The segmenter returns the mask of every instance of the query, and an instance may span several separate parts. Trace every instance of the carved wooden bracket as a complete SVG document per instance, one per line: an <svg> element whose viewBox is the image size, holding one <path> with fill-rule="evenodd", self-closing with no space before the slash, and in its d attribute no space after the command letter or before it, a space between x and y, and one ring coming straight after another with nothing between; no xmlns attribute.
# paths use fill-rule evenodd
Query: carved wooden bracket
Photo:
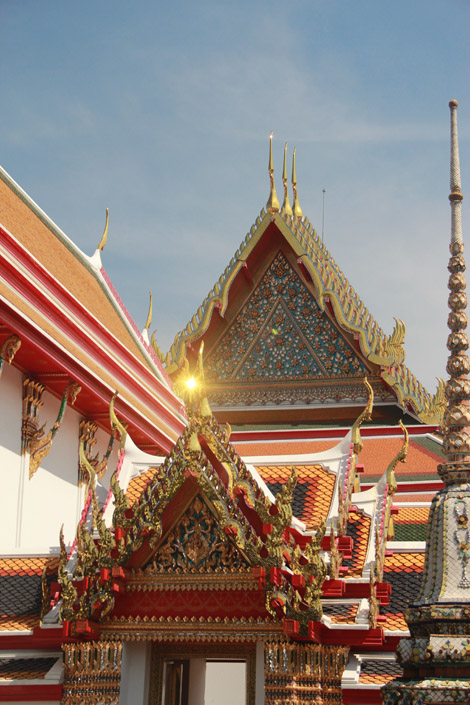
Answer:
<svg viewBox="0 0 470 705"><path fill-rule="evenodd" d="M0 347L0 377L1 377L4 365L5 359L10 365L13 360L16 353L21 345L21 341L19 337L15 334L10 334L4 341Z"/></svg>
<svg viewBox="0 0 470 705"><path fill-rule="evenodd" d="M98 428L95 422L85 419L80 422L79 433L79 448L82 447L84 455L96 474L101 479L106 472L108 459L113 447L115 437L111 434L106 452L99 461L99 453L93 454L96 443L96 435ZM81 462L79 456L78 467L78 481L79 487L89 482L89 473L85 465Z"/></svg>
<svg viewBox="0 0 470 705"><path fill-rule="evenodd" d="M22 454L29 453L29 478L31 479L43 460L48 454L52 446L52 441L62 422L69 397L72 405L81 390L80 384L73 382L69 382L64 391L58 415L50 430L44 434L45 424L39 428L38 412L43 404L42 397L45 387L40 383L30 378L26 378L23 383L23 407L22 430Z"/></svg>

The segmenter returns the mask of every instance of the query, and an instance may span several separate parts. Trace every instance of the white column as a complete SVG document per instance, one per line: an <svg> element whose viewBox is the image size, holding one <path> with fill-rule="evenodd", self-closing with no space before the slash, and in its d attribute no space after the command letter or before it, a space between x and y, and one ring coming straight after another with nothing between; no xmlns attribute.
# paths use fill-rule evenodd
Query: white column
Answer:
<svg viewBox="0 0 470 705"><path fill-rule="evenodd" d="M189 703L192 705L204 705L205 701L205 687L206 665L205 659L201 658L190 658L189 681Z"/></svg>
<svg viewBox="0 0 470 705"><path fill-rule="evenodd" d="M265 680L264 657L264 642L257 642L256 649L256 663L255 668L256 676L255 699L255 705L264 705L265 699Z"/></svg>
<svg viewBox="0 0 470 705"><path fill-rule="evenodd" d="M119 702L120 705L147 705L148 701L149 664L150 656L150 644L143 642L124 642L122 651L121 674L121 682Z"/></svg>

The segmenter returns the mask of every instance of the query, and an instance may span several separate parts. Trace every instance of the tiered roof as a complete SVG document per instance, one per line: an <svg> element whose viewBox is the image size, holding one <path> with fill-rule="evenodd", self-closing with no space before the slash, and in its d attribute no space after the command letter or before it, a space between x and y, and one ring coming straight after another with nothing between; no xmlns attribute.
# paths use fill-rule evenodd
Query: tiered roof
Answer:
<svg viewBox="0 0 470 705"><path fill-rule="evenodd" d="M356 359L357 370L333 370L331 376L337 378L345 373L346 378L364 375L364 364L381 377L385 385L373 387L377 397L390 400L385 390L404 408L426 423L438 423L443 408L443 388L441 382L438 390L432 397L404 364L404 349L405 325L398 319L391 335L387 336L359 297L307 219L300 219L285 212L266 212L263 209L221 276L185 328L177 334L169 352L165 354L154 344L159 356L171 376L181 367L186 356L191 355L197 341L207 337L220 318L229 322L229 333L224 333L230 351L224 350L218 357L233 364L233 347L227 335L232 335L234 341L240 337L240 331L250 336L248 323L233 317L244 296L239 289L251 291L253 285L250 263L257 248L267 248L267 241L278 238L281 249L288 247L294 253L303 281L299 288L306 287L312 293L319 311L330 314L316 325L328 325L329 319L339 330L341 335L354 342L360 356L351 355L354 349L346 346L349 364ZM209 393L216 407L225 405L227 397L218 381L230 377L222 366L215 369L212 382L216 384ZM239 404L257 403L244 393L242 381L261 382L260 372L244 380L239 370L237 378L239 384L237 399ZM263 290L256 289L250 300L257 313L262 315ZM318 378L328 377L327 370L321 370L321 363L306 359L310 377L315 364L320 364ZM262 336L276 328L274 317L267 324L266 333L257 336L257 345L264 345ZM287 401L278 390L267 403ZM289 360L289 373L297 378L292 360ZM335 392L324 389L325 400ZM211 351L208 349L208 364L210 368ZM285 370L281 370L282 377L286 381ZM321 399L312 396L312 403ZM295 350L291 340L289 350ZM339 362L344 368L345 360ZM276 267L276 259L271 266Z"/></svg>

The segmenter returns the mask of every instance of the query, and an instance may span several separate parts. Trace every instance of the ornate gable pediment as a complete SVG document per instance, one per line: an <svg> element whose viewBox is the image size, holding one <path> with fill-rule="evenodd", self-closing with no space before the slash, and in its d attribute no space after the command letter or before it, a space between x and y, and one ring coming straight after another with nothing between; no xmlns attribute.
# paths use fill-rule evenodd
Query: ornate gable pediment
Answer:
<svg viewBox="0 0 470 705"><path fill-rule="evenodd" d="M339 332L326 313L322 311L314 296L280 250L273 259L253 292L217 345L208 355L205 367L208 384L271 383L308 382L342 379L361 380L369 371L360 356Z"/></svg>
<svg viewBox="0 0 470 705"><path fill-rule="evenodd" d="M145 573L162 574L168 573L175 574L223 573L250 570L249 562L227 535L219 530L219 522L203 496L197 493L179 519L162 540L158 546L151 560L145 569Z"/></svg>

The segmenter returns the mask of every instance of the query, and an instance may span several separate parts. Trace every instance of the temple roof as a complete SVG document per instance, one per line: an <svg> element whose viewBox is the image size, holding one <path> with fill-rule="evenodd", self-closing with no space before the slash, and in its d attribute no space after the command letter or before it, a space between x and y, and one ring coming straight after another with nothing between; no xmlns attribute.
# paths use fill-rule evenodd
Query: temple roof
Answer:
<svg viewBox="0 0 470 705"><path fill-rule="evenodd" d="M47 390L60 397L68 379L78 383L82 389L76 404L77 410L104 428L109 428L107 421L107 407L115 390L119 390L118 411L133 431L136 442L150 450L169 449L178 436L185 422L182 404L173 392L171 382L161 363L130 317L101 264L100 252L89 258L68 238L9 176L0 167L0 256L4 275L0 284L2 311L0 330L0 346L12 335L18 336L21 346L16 351L14 365L24 373L43 383Z"/></svg>
<svg viewBox="0 0 470 705"><path fill-rule="evenodd" d="M225 403L223 381L230 379L238 390L237 402L242 406L258 403L255 393L248 402L243 390L246 382L260 385L267 376L262 374L253 347L249 348L250 358L241 359L238 350L254 344L247 321L257 313L262 317L266 274L269 268L284 266L287 278L297 290L289 303L283 291L277 308L265 316L255 334L258 357L268 345L276 352L280 342L268 340L270 334L276 337L276 310L280 325L290 322L291 333L285 344L286 350L293 351L303 346L305 371L296 371L294 361L275 357L277 367L281 364L279 382L288 381L299 384L307 376L315 378L322 386L321 398L312 397L309 403L323 403L335 397L341 385L349 384L340 395L350 404L356 400L350 389L356 378L368 373L377 399L397 403L424 422L433 423L439 421L443 398L441 385L433 398L404 364L405 354L403 347L406 326L398 319L391 335L386 335L351 285L306 218L302 220L277 212L270 214L263 210L218 280L184 330L178 333L168 353L164 355L155 343L155 348L170 375L180 369L186 356L192 356L198 340L206 340L206 365L210 376L211 357L215 348L222 345L214 372L210 392L211 403L215 411ZM291 315L288 309L296 307L307 290L311 295L310 311L302 310L306 318L303 334L295 312ZM317 354L309 342L314 334L316 330L317 340L325 347L325 359L328 369L323 366L321 351ZM286 405L279 383L267 403ZM238 348L234 345L241 332L247 339ZM219 360L230 360L231 368L238 365L234 374ZM253 308L240 319L240 306ZM287 256L287 264L277 263L276 257ZM249 367L256 368L256 374L243 371ZM334 350L335 339L344 341ZM270 382L278 379L271 371Z"/></svg>

